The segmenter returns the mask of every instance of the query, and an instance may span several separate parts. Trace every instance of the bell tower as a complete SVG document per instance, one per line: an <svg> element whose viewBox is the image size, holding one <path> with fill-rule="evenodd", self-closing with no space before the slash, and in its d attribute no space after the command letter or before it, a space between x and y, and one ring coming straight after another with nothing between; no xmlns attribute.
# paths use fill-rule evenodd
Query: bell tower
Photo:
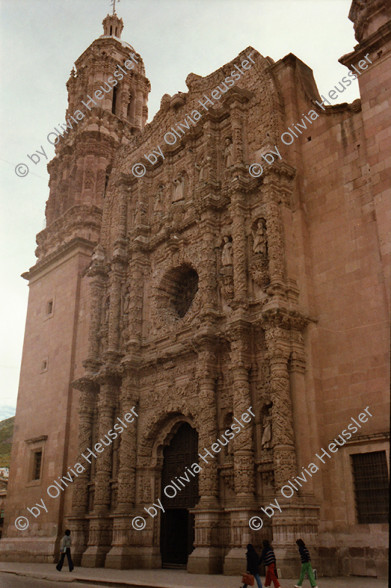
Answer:
<svg viewBox="0 0 391 588"><path fill-rule="evenodd" d="M34 561L51 562L57 551L65 516L71 512L71 493L66 486L56 495L53 484L69 474L68 466L76 460L79 393L72 386L72 382L83 375L82 360L87 356L90 300L85 275L93 251L100 237L103 204L115 155L120 146L128 144L142 131L147 119L147 100L150 87L141 57L130 44L121 39L123 22L114 11L103 20L103 34L93 42L76 61L67 83L68 99L65 122L55 124L56 133L50 133L56 151L54 159L48 164L50 193L46 206L46 228L37 235L36 264L22 276L29 281L29 295L7 500L7 510L2 541L0 549L3 559L14 558L28 561L34 552ZM15 521L20 514L30 523L22 529L15 527ZM41 496L48 510L31 509ZM46 490L50 485L53 491L49 496Z"/></svg>
<svg viewBox="0 0 391 588"><path fill-rule="evenodd" d="M150 86L141 57L129 43L121 40L123 21L114 13L103 20L103 34L91 44L77 60L67 83L68 103L64 124L57 124L56 156L48 165L50 176L50 194L46 209L47 228L38 235L38 258L47 253L52 224L66 213L75 215L77 206L89 206L89 212L94 218L98 214L96 208L101 209L110 174L115 151L119 146L130 142L133 136L143 129L148 115L147 102Z"/></svg>

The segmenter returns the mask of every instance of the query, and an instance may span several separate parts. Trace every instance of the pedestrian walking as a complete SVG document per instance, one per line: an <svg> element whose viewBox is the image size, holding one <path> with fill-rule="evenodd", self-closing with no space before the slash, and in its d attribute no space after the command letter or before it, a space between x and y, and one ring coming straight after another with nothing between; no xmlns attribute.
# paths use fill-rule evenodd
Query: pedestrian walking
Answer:
<svg viewBox="0 0 391 588"><path fill-rule="evenodd" d="M71 543L70 530L66 530L64 536L61 541L60 550L61 555L60 560L56 566L57 571L61 571L64 561L66 554L68 562L69 570L71 573L74 568L73 562L71 556Z"/></svg>
<svg viewBox="0 0 391 588"><path fill-rule="evenodd" d="M279 588L280 586L278 579L276 567L276 560L273 548L268 540L263 540L263 549L261 554L260 563L262 560L266 567L265 587L271 586L271 582L273 582L275 588Z"/></svg>
<svg viewBox="0 0 391 588"><path fill-rule="evenodd" d="M253 576L257 582L258 588L262 588L262 584L258 569L260 559L254 548L252 544L248 544L247 547L246 557L247 563L247 572ZM244 583L243 588L247 588L247 583Z"/></svg>
<svg viewBox="0 0 391 588"><path fill-rule="evenodd" d="M301 570L300 577L298 582L295 586L295 588L299 588L301 587L305 577L305 574L307 574L312 588L318 588L316 584L312 567L310 555L308 550L303 540L299 539L295 542L297 543L301 559Z"/></svg>

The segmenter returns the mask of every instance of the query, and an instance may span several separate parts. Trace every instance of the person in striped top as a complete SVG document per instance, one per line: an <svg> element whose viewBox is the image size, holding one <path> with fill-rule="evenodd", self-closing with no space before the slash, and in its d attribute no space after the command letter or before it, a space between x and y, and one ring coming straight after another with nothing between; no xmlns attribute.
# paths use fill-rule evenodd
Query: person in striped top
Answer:
<svg viewBox="0 0 391 588"><path fill-rule="evenodd" d="M265 586L266 587L270 586L272 581L273 581L275 588L279 588L280 584L277 577L276 566L276 560L275 555L273 549L268 540L263 540L263 548L260 560L260 562L262 561L267 567L266 571Z"/></svg>
<svg viewBox="0 0 391 588"><path fill-rule="evenodd" d="M316 580L315 580L311 563L311 560L309 552L303 540L299 539L295 542L297 543L301 559L301 565L302 563L300 577L298 582L295 586L295 588L301 588L306 572L312 588L318 588L316 584Z"/></svg>

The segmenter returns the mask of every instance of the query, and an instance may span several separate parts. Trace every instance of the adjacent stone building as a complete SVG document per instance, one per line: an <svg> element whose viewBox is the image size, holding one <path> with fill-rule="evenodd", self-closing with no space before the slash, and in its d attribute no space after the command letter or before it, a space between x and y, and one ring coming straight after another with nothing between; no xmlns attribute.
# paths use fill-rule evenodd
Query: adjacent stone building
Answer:
<svg viewBox="0 0 391 588"><path fill-rule="evenodd" d="M73 530L75 561L85 566L128 567L186 566L193 573L241 573L246 543L272 539L284 577L297 575L296 537L309 541L319 574L384 575L386 570L388 455L388 348L390 265L390 81L391 7L385 0L353 1L350 13L358 45L340 60L352 74L359 73L360 101L323 106L310 68L291 54L276 62L250 47L209 76L188 75L188 92L163 96L158 114L146 125L149 85L141 56L121 38L123 23L115 13L104 20L104 33L78 58L67 85L69 97L67 118L72 124L58 144L50 166L50 194L46 209L47 226L37 237L37 263L25 274L30 292L1 558L51 562L65 525ZM256 418L206 463L200 456L251 406ZM109 441L90 466L83 457L133 408L138 417ZM203 469L170 498L162 490L197 461ZM283 511L269 518L260 509L277 499ZM152 518L143 510L160 499L164 510ZM29 530L18 531L13 523L18 516L28 517ZM251 162L262 163L263 174L256 178L248 172ZM263 529L251 531L248 519L262 515ZM145 516L145 530L133 529L133 517ZM47 509L31 510L42 498ZM280 140L288 128L295 140ZM334 453L327 446L336 438L339 443ZM331 454L321 464L322 447Z"/></svg>

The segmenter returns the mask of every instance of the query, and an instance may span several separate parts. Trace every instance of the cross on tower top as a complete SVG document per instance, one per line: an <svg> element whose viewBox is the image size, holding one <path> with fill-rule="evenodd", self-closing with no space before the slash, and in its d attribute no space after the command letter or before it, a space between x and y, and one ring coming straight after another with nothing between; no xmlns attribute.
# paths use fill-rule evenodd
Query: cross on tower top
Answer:
<svg viewBox="0 0 391 588"><path fill-rule="evenodd" d="M111 0L111 5L113 8L113 15L116 14L116 1L120 2L120 0Z"/></svg>

